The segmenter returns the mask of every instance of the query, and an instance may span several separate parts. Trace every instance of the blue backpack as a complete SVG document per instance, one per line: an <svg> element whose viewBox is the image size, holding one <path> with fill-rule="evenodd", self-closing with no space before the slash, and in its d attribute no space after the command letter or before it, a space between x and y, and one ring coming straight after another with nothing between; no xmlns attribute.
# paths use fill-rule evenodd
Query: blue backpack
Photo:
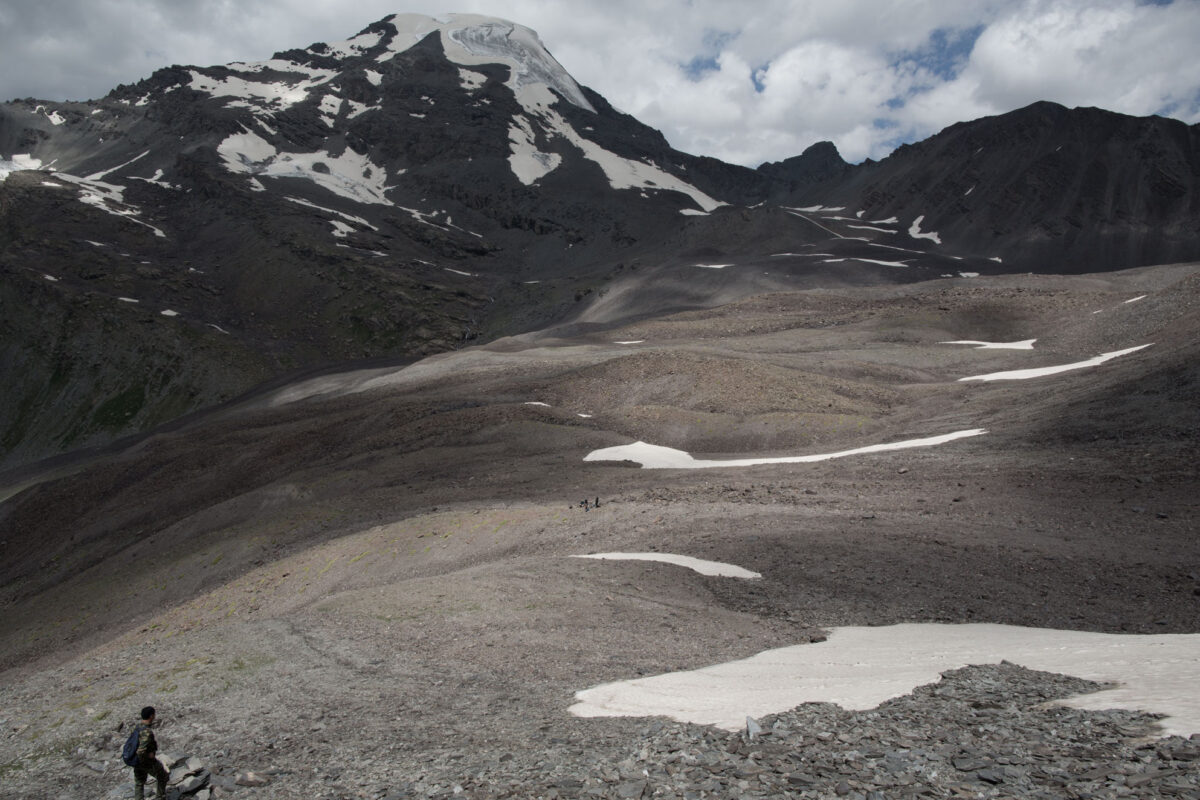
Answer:
<svg viewBox="0 0 1200 800"><path fill-rule="evenodd" d="M137 752L142 725L136 725L124 744L122 751L122 760L127 766L134 767L139 766L139 762Z"/></svg>

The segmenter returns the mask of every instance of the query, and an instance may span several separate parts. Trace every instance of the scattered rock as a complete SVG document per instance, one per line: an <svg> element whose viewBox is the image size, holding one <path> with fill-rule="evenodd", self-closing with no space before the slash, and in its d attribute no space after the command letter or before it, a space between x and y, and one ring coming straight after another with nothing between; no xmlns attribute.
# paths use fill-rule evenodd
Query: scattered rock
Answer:
<svg viewBox="0 0 1200 800"><path fill-rule="evenodd" d="M758 722L748 716L746 718L746 732L749 739L754 739L762 733L762 729Z"/></svg>
<svg viewBox="0 0 1200 800"><path fill-rule="evenodd" d="M270 781L267 777L258 773L247 771L247 772L238 772L234 780L236 785L246 787L258 787L267 785Z"/></svg>

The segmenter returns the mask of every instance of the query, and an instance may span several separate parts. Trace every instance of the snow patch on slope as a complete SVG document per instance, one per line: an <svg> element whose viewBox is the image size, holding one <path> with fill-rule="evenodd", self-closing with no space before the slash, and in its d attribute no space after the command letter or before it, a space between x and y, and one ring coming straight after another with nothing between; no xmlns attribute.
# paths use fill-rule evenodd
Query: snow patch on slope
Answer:
<svg viewBox="0 0 1200 800"><path fill-rule="evenodd" d="M352 56L361 56L368 50L378 45L383 36L381 32L363 32L347 40L339 42L326 44L326 54L336 58L342 59Z"/></svg>
<svg viewBox="0 0 1200 800"><path fill-rule="evenodd" d="M460 84L463 88L469 91L474 91L482 87L486 82L487 76L477 71L459 68Z"/></svg>
<svg viewBox="0 0 1200 800"><path fill-rule="evenodd" d="M622 157L581 136L568 122L551 107L558 99L546 85L528 88L520 99L530 115L538 120L548 136L556 134L566 139L603 170L612 188L617 189L641 189L675 191L687 195L705 211L711 211L726 204L710 197L695 187L651 164Z"/></svg>
<svg viewBox="0 0 1200 800"><path fill-rule="evenodd" d="M280 178L299 178L311 181L340 196L359 202L379 204L391 204L385 196L387 175L383 169L348 147L339 156L322 150L310 153L282 152L256 134L244 129L243 133L230 135L218 145L217 151L230 171L257 176Z"/></svg>
<svg viewBox="0 0 1200 800"><path fill-rule="evenodd" d="M693 469L743 467L769 464L810 463L863 454L937 445L963 438L977 436L987 432L983 429L970 429L936 436L868 446L832 453L787 457L710 460L696 459L685 451L639 442L592 451L583 460L588 461L632 461L640 464L645 469Z"/></svg>
<svg viewBox="0 0 1200 800"><path fill-rule="evenodd" d="M284 81L265 83L252 81L232 75L217 79L203 74L195 70L188 70L191 77L190 88L206 93L215 98L228 97L232 99L226 103L226 107L269 108L274 111L283 110L306 99L310 90L326 83L339 73L331 70L314 70L289 62L273 60L249 66L303 74L307 76L291 83Z"/></svg>
<svg viewBox="0 0 1200 800"><path fill-rule="evenodd" d="M510 167L518 179L525 185L531 185L559 166L562 159L558 154L546 153L539 151L536 144L536 138L528 119L521 115L513 118L509 131L511 153L509 159Z"/></svg>
<svg viewBox="0 0 1200 800"><path fill-rule="evenodd" d="M11 172L26 170L37 170L42 168L43 162L39 159L33 157L29 154L16 154L10 159L0 159L0 182L3 182Z"/></svg>
<svg viewBox="0 0 1200 800"><path fill-rule="evenodd" d="M625 560L648 561L672 564L684 567L706 576L723 577L732 577L746 579L761 579L761 574L736 565L676 554L652 552L641 553L637 552L611 552L582 555L576 555L571 557L604 560Z"/></svg>
<svg viewBox="0 0 1200 800"><path fill-rule="evenodd" d="M915 239L921 238L928 239L937 244L942 243L939 235L935 232L922 232L920 228L921 224L924 219L924 215L919 215L913 222L908 230L909 236Z"/></svg>
<svg viewBox="0 0 1200 800"><path fill-rule="evenodd" d="M166 238L166 234L160 229L138 218L141 211L139 207L125 202L123 198L124 187L94 179L96 175L102 176L121 167L114 168L85 178L57 171L55 177L74 184L80 188L79 200L98 209L148 228L161 238Z"/></svg>
<svg viewBox="0 0 1200 800"><path fill-rule="evenodd" d="M1111 360L1143 349L1152 346L1147 344L1112 352L1106 353L1087 360L1068 364L1045 367L999 372L960 378L958 382L977 381L988 382L1002 380L1020 380L1040 377L1097 366Z"/></svg>

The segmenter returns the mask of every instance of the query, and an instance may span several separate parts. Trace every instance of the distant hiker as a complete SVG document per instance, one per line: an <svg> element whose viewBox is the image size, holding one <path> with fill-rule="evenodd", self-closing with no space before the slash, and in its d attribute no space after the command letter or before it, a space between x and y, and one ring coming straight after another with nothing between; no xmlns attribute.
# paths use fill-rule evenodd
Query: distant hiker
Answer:
<svg viewBox="0 0 1200 800"><path fill-rule="evenodd" d="M597 496L595 500L594 507L599 509L600 505L600 498Z"/></svg>
<svg viewBox="0 0 1200 800"><path fill-rule="evenodd" d="M127 741L122 755L125 763L133 768L135 784L135 797L139 800L144 800L145 783L148 775L153 775L157 783L155 796L157 800L164 800L168 778L167 772L157 757L157 743L152 728L157 716L154 707L148 706L141 710L141 719Z"/></svg>

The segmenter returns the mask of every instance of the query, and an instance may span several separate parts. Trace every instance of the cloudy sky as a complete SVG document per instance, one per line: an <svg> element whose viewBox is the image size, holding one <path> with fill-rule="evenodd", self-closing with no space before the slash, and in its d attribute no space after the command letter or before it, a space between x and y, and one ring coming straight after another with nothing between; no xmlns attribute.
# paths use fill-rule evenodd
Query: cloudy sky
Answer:
<svg viewBox="0 0 1200 800"><path fill-rule="evenodd" d="M1200 0L602 0L59 0L0 0L0 100L27 97L55 100L97 98L119 83L131 83L170 63L206 65L266 59L275 51L346 38L391 12L473 12L503 17L534 28L567 71L618 107L662 131L676 148L751 166L795 155L817 140L833 140L848 161L882 157L901 143L921 139L956 121L1009 111L1040 99L1142 115L1157 114L1200 123Z"/></svg>

